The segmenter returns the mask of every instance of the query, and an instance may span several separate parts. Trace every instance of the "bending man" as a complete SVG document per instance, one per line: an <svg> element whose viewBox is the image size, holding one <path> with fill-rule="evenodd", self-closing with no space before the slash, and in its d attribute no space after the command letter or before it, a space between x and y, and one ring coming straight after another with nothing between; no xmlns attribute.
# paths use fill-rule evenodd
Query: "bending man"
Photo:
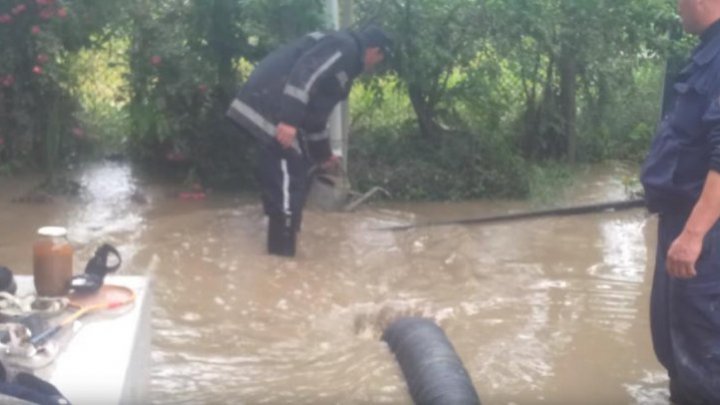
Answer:
<svg viewBox="0 0 720 405"><path fill-rule="evenodd" d="M327 168L338 163L332 153L326 128L331 113L337 104L348 97L354 79L364 71L369 71L383 60L391 45L391 41L381 29L370 27L358 33L345 31L309 34L274 51L259 63L232 103L227 113L228 117L256 138L260 143L259 172L264 210L269 219L267 245L269 254L294 257L296 249L296 235L300 227L308 186L308 171L313 164L320 164Z"/></svg>

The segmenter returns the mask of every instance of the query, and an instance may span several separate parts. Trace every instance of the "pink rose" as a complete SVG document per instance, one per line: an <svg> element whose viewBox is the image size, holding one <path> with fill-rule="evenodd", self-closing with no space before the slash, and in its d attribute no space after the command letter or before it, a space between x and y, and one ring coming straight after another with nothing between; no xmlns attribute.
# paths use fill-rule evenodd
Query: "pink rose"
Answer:
<svg viewBox="0 0 720 405"><path fill-rule="evenodd" d="M12 13L15 15L21 14L22 12L26 11L27 7L25 4L19 4L19 5L12 9Z"/></svg>
<svg viewBox="0 0 720 405"><path fill-rule="evenodd" d="M9 74L2 77L2 81L1 79L0 82L4 87L10 87L15 83L15 79L13 75L12 75Z"/></svg>
<svg viewBox="0 0 720 405"><path fill-rule="evenodd" d="M40 11L39 15L42 20L48 20L53 17L53 10L47 9L42 9L44 10Z"/></svg>

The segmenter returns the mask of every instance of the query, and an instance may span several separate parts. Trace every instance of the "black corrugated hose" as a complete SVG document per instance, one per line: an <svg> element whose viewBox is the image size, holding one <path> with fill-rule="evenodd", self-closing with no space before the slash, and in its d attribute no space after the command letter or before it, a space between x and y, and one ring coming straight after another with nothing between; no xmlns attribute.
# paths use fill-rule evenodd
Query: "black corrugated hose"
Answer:
<svg viewBox="0 0 720 405"><path fill-rule="evenodd" d="M405 377L411 395L415 403L419 405L480 405L480 400L468 374L454 348L442 329L431 320L423 318L410 317L397 319L385 329L382 339L388 344L395 355Z"/></svg>

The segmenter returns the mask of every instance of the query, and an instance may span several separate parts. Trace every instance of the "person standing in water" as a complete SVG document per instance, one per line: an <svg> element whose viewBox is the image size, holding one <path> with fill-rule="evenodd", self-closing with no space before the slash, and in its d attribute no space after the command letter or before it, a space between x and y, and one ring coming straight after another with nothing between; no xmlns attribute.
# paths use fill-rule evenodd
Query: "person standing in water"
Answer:
<svg viewBox="0 0 720 405"><path fill-rule="evenodd" d="M650 211L659 213L657 252L651 300L651 330L654 349L661 364L667 369L670 380L671 401L676 404L720 404L720 222L720 86L720 0L678 0L678 9L685 31L700 37L699 44L674 82L673 91L674 103L663 119L643 167L641 178L645 191L646 202Z"/></svg>
<svg viewBox="0 0 720 405"><path fill-rule="evenodd" d="M337 104L348 97L354 79L363 72L369 72L386 57L392 44L387 34L377 27L369 27L359 32L347 31L317 32L306 35L272 52L258 64L231 104L227 116L244 130L254 136L260 145L258 174L261 187L264 210L268 217L267 248L270 254L293 257L296 252L296 236L301 224L309 179L308 172L313 164L319 164L327 169L338 165L338 159L332 153L326 127L331 113Z"/></svg>

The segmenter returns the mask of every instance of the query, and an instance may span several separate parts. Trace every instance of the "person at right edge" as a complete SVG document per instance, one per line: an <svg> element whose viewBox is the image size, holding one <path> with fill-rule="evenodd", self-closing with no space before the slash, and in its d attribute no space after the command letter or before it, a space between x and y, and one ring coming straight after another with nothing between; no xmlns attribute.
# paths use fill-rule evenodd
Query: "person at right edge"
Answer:
<svg viewBox="0 0 720 405"><path fill-rule="evenodd" d="M268 217L268 252L275 255L293 257L296 252L296 235L300 228L310 177L308 173L314 164L328 170L338 165L338 159L332 155L326 127L331 113L337 104L348 97L354 79L363 72L369 72L386 57L393 43L384 31L376 27L368 27L358 32L347 30L310 33L272 52L259 63L230 106L227 116L243 130L254 136L260 143L258 172L265 213Z"/></svg>
<svg viewBox="0 0 720 405"><path fill-rule="evenodd" d="M700 42L672 86L673 106L663 118L644 164L641 177L648 209L659 214L656 262L651 297L651 328L653 345L658 360L667 370L669 376L670 399L675 404L720 404L720 225L717 221L720 217L720 0L678 0L678 9L685 31L700 37Z"/></svg>

